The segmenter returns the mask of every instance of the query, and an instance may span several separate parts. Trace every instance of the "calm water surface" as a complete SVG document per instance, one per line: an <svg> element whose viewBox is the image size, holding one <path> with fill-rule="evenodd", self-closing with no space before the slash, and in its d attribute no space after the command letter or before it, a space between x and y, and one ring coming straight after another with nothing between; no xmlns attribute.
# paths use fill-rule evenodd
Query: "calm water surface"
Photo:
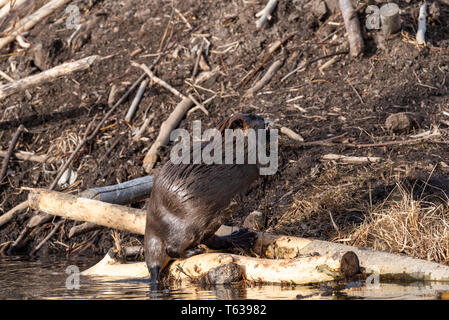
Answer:
<svg viewBox="0 0 449 320"><path fill-rule="evenodd" d="M75 265L82 271L97 263L100 259L99 257L85 257L74 259L61 259L61 257L50 257L44 260L32 260L22 257L0 257L0 299L149 299L149 286L147 282L138 279L134 280L118 281L113 278L80 276L80 284L78 289L67 289L66 283L69 276L66 272L66 267ZM161 299L272 299L295 299L299 297L303 299L436 299L447 296L449 291L449 283L427 283L419 282L403 284L387 283L382 283L375 288L368 288L361 282L359 283L350 283L333 289L328 286L297 286L293 287L269 286L261 286L249 288L231 288L227 286L217 286L213 288L206 289L191 285L184 285L180 287L173 287L156 294L152 294L150 298ZM68 285L72 283L69 278Z"/></svg>

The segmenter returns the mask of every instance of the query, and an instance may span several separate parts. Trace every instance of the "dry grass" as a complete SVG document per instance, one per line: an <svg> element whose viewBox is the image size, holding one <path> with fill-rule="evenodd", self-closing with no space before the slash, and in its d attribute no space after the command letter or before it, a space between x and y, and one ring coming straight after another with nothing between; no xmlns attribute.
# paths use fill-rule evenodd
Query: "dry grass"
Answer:
<svg viewBox="0 0 449 320"><path fill-rule="evenodd" d="M370 247L379 250L395 253L403 253L413 257L429 260L445 264L449 264L449 208L445 205L426 201L423 199L414 200L411 192L407 190L401 184L397 184L397 189L400 193L402 199L396 200L387 200L382 204L367 211L365 221L352 232L350 236L353 240L351 244L358 246Z"/></svg>

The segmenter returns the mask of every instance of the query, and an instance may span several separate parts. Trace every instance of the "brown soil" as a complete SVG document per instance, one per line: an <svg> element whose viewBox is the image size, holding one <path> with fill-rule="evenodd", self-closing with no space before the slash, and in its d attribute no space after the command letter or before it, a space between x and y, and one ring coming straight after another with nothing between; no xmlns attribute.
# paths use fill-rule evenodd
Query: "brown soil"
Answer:
<svg viewBox="0 0 449 320"><path fill-rule="evenodd" d="M26 38L32 45L29 50L20 50L16 42L1 51L0 70L18 79L69 61L95 54L103 56L114 55L86 70L11 96L0 101L0 148L6 150L17 127L22 123L26 129L15 149L67 159L93 118L100 119L109 108L107 102L112 84L119 88L118 98L142 72L131 65L130 60L151 65L161 47L164 54L155 67L155 73L181 92L192 94L202 102L216 95L206 106L209 116L198 110L182 120L179 127L191 129L193 120L201 119L203 128L215 126L224 118L238 112L256 113L275 122L275 128L287 127L298 133L307 141L319 140L343 134L347 135L333 146L302 147L284 135L279 135L279 170L275 175L261 178L244 198L235 201L231 223L241 223L244 216L253 210L267 212L266 230L329 240L346 238L364 219L367 208L385 200L397 181L427 180L430 175L443 187L449 185L444 179L449 167L447 145L427 142L371 148L349 148L344 142L371 143L407 139L409 135L438 127L441 134L437 139L443 142L448 134L448 120L442 111L448 111L449 31L449 6L435 6L428 20L427 38L430 46L420 48L413 41L416 30L419 5L413 1L395 1L402 9L402 32L385 38L380 31L364 30L365 48L363 57L352 58L345 54L338 55L337 61L322 72L317 68L332 57L306 64L306 68L281 81L293 68L317 58L348 49L341 15L320 11L322 0L280 1L268 25L262 30L256 30L255 13L262 9L266 1L174 1L174 6L187 18L191 30L173 9L171 1L149 1L138 0L116 1L85 0L71 2L80 8L82 27L70 46L66 43L74 31L65 27L67 14L63 9L53 14L30 31ZM166 90L156 85L146 91L131 126L123 120L131 101L124 102L104 125L96 140L84 147L70 167L78 173L77 181L63 192L79 192L91 187L115 184L146 175L141 165L144 155L156 137L162 122L180 100ZM14 160L9 163L8 176L0 186L3 213L27 198L26 192L20 192L20 187L49 187L60 164L53 165ZM64 244L72 247L86 240L96 239L84 253L105 253L113 244L110 230L82 235L69 240L66 234L74 223L66 222L62 231L53 237L45 247L46 252L71 252ZM200 46L204 37L211 43L205 58L211 69L220 68L216 75L196 87L190 85L196 58L192 48ZM379 163L352 165L321 161L319 157L328 153L361 156L377 156L385 159ZM407 130L393 133L386 129L385 122L388 115L406 111L421 119ZM0 228L0 244L16 238L33 212L18 214L12 222ZM286 60L269 83L252 97L243 95L278 58ZM241 89L242 80L264 60L271 45L292 35L270 58L256 75ZM53 223L47 223L35 231L23 250L28 252L51 231ZM131 143L132 134L152 112L155 116L140 142ZM142 239L122 232L123 242L136 244ZM165 148L155 170L168 159L169 148ZM361 10L361 25L365 26L365 12ZM426 195L438 189L426 188ZM336 34L323 42L334 30Z"/></svg>

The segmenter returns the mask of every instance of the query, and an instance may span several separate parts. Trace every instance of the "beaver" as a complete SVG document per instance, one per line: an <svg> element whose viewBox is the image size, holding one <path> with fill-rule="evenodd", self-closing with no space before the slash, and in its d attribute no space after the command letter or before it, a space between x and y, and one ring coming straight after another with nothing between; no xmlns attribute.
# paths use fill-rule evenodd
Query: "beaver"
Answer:
<svg viewBox="0 0 449 320"><path fill-rule="evenodd" d="M171 160L164 164L156 178L147 205L147 215L144 242L146 263L150 274L150 283L155 284L159 283L159 274L172 258L184 258L200 253L205 250L197 247L201 243L212 249L226 249L233 246L248 247L254 240L256 234L244 228L227 236L219 237L214 234L228 217L225 209L236 195L244 193L255 180L259 177L258 164L251 164L247 161L242 164L192 164L194 162L174 164ZM266 129L264 117L251 114L237 114L221 122L217 128L222 137L226 129L241 129L244 134L250 128L255 130ZM201 143L201 148L213 142Z"/></svg>

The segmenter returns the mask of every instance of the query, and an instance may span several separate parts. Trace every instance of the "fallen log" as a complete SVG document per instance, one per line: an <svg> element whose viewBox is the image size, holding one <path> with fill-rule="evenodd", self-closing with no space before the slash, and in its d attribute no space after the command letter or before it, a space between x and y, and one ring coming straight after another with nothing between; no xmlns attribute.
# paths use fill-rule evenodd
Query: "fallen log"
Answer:
<svg viewBox="0 0 449 320"><path fill-rule="evenodd" d="M113 204L126 204L142 200L150 196L154 180L154 176L145 176L143 177L137 178L120 184L88 189L80 193L80 197L92 199Z"/></svg>
<svg viewBox="0 0 449 320"><path fill-rule="evenodd" d="M25 78L17 80L13 82L5 84L0 86L0 100L5 98L13 94L41 84L57 78L74 72L88 69L93 64L97 61L101 59L101 57L97 55L93 55L88 57L72 62L65 63L35 75L29 76Z"/></svg>
<svg viewBox="0 0 449 320"><path fill-rule="evenodd" d="M222 265L229 263L234 263L241 268L243 279L258 283L275 283L304 284L336 280L344 277L344 275L340 270L345 268L344 265L347 261L343 258L344 254L340 254L329 256L314 256L291 259L283 259L277 260L256 258L231 254L217 253L207 253L196 255L186 259L174 261L168 268L169 279L176 281L196 281L207 275L208 272ZM88 269L82 272L82 275L99 276L105 276L121 278L150 277L145 262L131 263L120 263L110 251L99 263Z"/></svg>
<svg viewBox="0 0 449 320"><path fill-rule="evenodd" d="M321 255L326 255L339 254L350 250L356 254L360 261L361 267L365 268L366 273L377 275L383 280L408 280L449 281L449 266L414 258L408 256L377 251L371 249L318 240L284 236L277 236L277 238L261 242L259 236L254 245L254 251L259 252L261 246L266 256L271 258L282 259L286 259L308 254L317 253Z"/></svg>
<svg viewBox="0 0 449 320"><path fill-rule="evenodd" d="M117 229L124 230L137 234L144 235L146 215L145 211L137 209L107 203L99 201L80 197L44 189L32 189L28 198L30 208L50 214L78 221L89 222L99 225Z"/></svg>
<svg viewBox="0 0 449 320"><path fill-rule="evenodd" d="M441 281L449 281L449 267L436 263L406 256L382 252L364 248L356 247L325 241L263 233L259 232L253 247L254 252L262 252L264 256L273 259L296 259L317 253L324 258L335 254L339 255L348 251L353 251L359 259L361 267L365 268L367 274L376 274L382 279L395 279ZM112 228L123 230L137 234L143 235L145 230L145 211L112 204L104 203L100 201L82 198L57 192L40 189L31 189L28 199L31 208L50 214L56 215L79 221L86 221ZM129 266L120 266L120 268L132 268ZM119 275L123 271L116 271Z"/></svg>

